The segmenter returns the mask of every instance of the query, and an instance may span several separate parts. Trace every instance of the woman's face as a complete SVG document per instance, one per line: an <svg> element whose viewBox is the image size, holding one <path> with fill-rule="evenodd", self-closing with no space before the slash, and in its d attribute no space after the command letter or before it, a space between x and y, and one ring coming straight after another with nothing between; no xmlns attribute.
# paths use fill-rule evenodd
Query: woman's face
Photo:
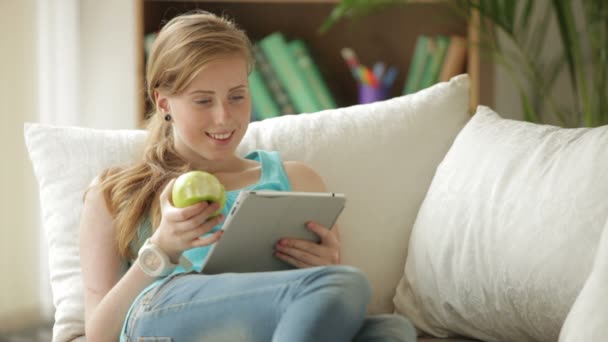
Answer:
<svg viewBox="0 0 608 342"><path fill-rule="evenodd" d="M182 156L195 165L204 165L206 160L213 161L220 161L234 158L234 152L245 134L250 120L251 99L249 92L247 66L246 60L239 56L231 56L211 61L201 69L186 90L179 95L164 97L160 95L158 101L159 106L171 114L176 149Z"/></svg>

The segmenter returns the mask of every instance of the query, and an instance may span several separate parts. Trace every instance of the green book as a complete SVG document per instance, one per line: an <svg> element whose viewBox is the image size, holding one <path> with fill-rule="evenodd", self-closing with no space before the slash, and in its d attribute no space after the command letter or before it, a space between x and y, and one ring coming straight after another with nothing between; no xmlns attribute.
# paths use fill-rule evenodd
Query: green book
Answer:
<svg viewBox="0 0 608 342"><path fill-rule="evenodd" d="M277 75L259 46L256 44L252 47L256 67L266 86L280 110L281 114L292 114L296 112L295 108L286 90L283 86Z"/></svg>
<svg viewBox="0 0 608 342"><path fill-rule="evenodd" d="M323 79L322 75L309 50L304 41L299 39L295 39L288 43L288 47L296 62L300 69L302 77L306 80L309 86L321 108L319 109L333 109L337 107L336 103L328 87Z"/></svg>
<svg viewBox="0 0 608 342"><path fill-rule="evenodd" d="M419 90L426 88L431 86L437 82L439 78L439 74L441 70L449 44L449 37L445 36L438 36L433 40L433 44L429 44L430 57L425 67L423 75L419 85Z"/></svg>
<svg viewBox="0 0 608 342"><path fill-rule="evenodd" d="M252 102L253 110L258 118L263 120L264 119L275 117L280 115L280 109L273 99L271 94L264 83L262 77L257 69L253 69L249 76L249 85Z"/></svg>
<svg viewBox="0 0 608 342"><path fill-rule="evenodd" d="M300 75L298 67L287 46L287 43L282 33L276 32L267 36L260 41L259 45L275 71L293 103L297 112L302 113L307 113L319 111L320 106L317 102L315 97L310 90L306 82Z"/></svg>
<svg viewBox="0 0 608 342"><path fill-rule="evenodd" d="M412 60L408 72L406 82L404 89L402 93L404 95L413 93L420 89L419 86L425 69L425 65L428 59L428 47L430 38L425 35L420 35L417 39Z"/></svg>

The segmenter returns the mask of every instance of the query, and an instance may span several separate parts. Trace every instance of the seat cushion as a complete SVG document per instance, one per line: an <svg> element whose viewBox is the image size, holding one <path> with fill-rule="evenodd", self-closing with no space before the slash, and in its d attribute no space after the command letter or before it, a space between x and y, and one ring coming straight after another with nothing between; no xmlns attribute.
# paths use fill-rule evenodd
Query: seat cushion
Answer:
<svg viewBox="0 0 608 342"><path fill-rule="evenodd" d="M459 335L494 341L556 341L565 318L590 273L601 233L608 216L608 127L569 129L504 119L488 107L481 107L460 133L438 169L418 215L411 237L404 275L398 287L395 303L398 311L412 319L417 327L435 336Z"/></svg>

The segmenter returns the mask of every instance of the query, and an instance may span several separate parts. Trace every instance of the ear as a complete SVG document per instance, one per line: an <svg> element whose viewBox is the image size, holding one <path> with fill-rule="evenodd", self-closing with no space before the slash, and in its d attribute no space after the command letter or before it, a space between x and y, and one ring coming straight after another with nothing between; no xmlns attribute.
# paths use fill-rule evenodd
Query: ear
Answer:
<svg viewBox="0 0 608 342"><path fill-rule="evenodd" d="M154 90L154 96L156 107L163 113L171 113L171 111L168 97L157 90Z"/></svg>

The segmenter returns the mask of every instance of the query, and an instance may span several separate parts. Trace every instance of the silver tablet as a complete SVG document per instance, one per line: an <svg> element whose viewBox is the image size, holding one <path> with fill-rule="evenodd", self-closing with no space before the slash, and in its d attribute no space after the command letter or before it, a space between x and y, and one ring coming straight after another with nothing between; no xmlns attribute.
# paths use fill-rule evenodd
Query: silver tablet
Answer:
<svg viewBox="0 0 608 342"><path fill-rule="evenodd" d="M220 240L212 246L201 271L205 274L216 274L230 272L259 272L285 270L294 268L274 256L275 246L279 239L286 237L311 240L319 242L318 236L306 228L305 224L309 221L314 221L326 227L331 228L344 208L345 202L345 195L336 193L292 192L277 191L242 191L237 198L223 225L224 233Z"/></svg>

